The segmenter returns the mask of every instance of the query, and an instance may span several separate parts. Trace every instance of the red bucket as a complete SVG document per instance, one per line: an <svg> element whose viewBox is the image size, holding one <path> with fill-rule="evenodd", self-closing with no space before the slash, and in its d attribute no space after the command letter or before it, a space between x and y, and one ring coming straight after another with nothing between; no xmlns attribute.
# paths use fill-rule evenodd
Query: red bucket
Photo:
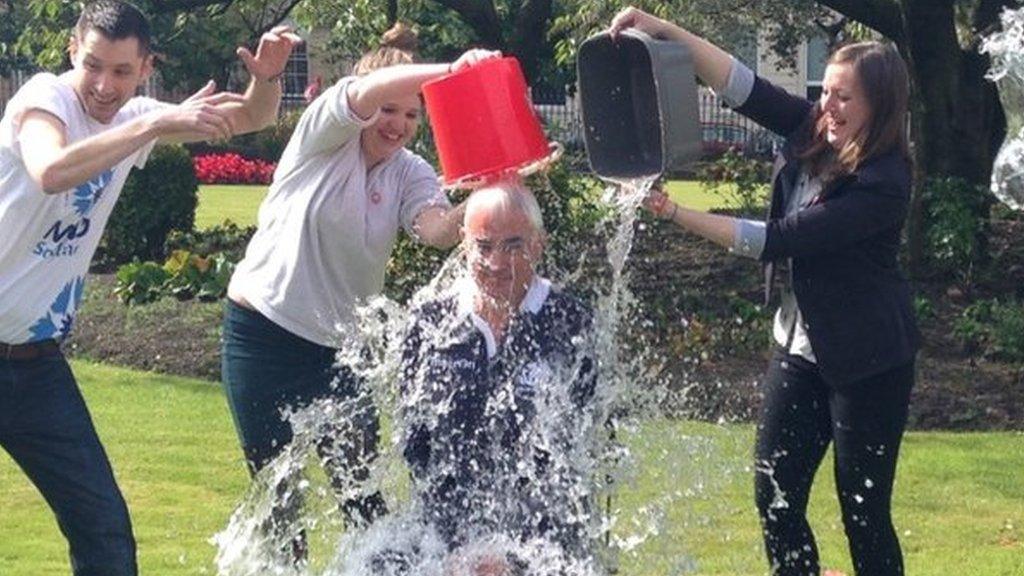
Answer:
<svg viewBox="0 0 1024 576"><path fill-rule="evenodd" d="M472 180L490 181L505 173L545 159L551 151L529 99L527 86L519 64L514 57L492 59L424 84L422 90L446 185L453 185Z"/></svg>

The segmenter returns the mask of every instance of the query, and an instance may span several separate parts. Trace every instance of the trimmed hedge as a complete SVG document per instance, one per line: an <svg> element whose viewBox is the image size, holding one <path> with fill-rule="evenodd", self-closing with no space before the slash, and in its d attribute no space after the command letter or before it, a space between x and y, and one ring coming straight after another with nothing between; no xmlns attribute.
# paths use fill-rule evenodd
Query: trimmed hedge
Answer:
<svg viewBox="0 0 1024 576"><path fill-rule="evenodd" d="M189 152L181 145L156 145L144 169L133 169L126 182L111 216L97 254L96 263L104 268L135 260L161 260L164 256L164 245L171 230L189 231L193 228L195 211L198 201L198 183Z"/></svg>

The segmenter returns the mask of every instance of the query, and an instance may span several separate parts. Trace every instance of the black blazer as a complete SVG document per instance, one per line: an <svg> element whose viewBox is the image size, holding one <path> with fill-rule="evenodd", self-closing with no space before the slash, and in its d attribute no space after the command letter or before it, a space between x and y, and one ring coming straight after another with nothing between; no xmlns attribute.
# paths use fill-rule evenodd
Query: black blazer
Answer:
<svg viewBox="0 0 1024 576"><path fill-rule="evenodd" d="M899 269L898 256L902 228L907 217L911 190L911 166L897 149L866 161L853 173L827 184L815 203L791 216L785 216L786 199L793 190L800 167L794 151L799 129L812 112L813 103L790 94L758 77L749 98L737 111L787 139L773 184L765 246L761 258L766 264L770 283L772 263L792 258L793 289L822 375L831 385L844 386L910 362L921 344L915 319L909 284Z"/></svg>

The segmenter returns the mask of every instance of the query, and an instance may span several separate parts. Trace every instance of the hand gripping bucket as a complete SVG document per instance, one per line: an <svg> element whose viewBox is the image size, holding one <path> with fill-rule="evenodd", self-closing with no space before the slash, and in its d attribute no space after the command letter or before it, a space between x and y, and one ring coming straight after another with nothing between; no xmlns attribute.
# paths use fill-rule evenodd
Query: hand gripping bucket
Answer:
<svg viewBox="0 0 1024 576"><path fill-rule="evenodd" d="M561 149L547 142L529 98L528 88L516 58L505 57L486 60L478 64L424 84L422 90L429 120L439 157L446 187L475 187L514 173L524 175L557 158Z"/></svg>
<svg viewBox="0 0 1024 576"><path fill-rule="evenodd" d="M595 174L608 178L634 178L661 174L682 168L700 156L700 133L698 101L692 58L688 50L680 43L658 40L636 30L625 30L614 41L606 31L586 40L579 49L577 67L585 145L589 162Z"/></svg>

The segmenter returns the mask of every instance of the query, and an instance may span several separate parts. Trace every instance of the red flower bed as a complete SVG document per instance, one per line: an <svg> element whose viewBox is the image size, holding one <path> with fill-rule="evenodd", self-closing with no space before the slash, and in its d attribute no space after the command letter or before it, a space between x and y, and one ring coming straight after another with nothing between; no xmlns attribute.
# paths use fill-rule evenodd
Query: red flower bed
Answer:
<svg viewBox="0 0 1024 576"><path fill-rule="evenodd" d="M198 180L204 184L270 184L275 168L274 164L258 159L251 160L234 153L210 154L193 157L193 163Z"/></svg>

